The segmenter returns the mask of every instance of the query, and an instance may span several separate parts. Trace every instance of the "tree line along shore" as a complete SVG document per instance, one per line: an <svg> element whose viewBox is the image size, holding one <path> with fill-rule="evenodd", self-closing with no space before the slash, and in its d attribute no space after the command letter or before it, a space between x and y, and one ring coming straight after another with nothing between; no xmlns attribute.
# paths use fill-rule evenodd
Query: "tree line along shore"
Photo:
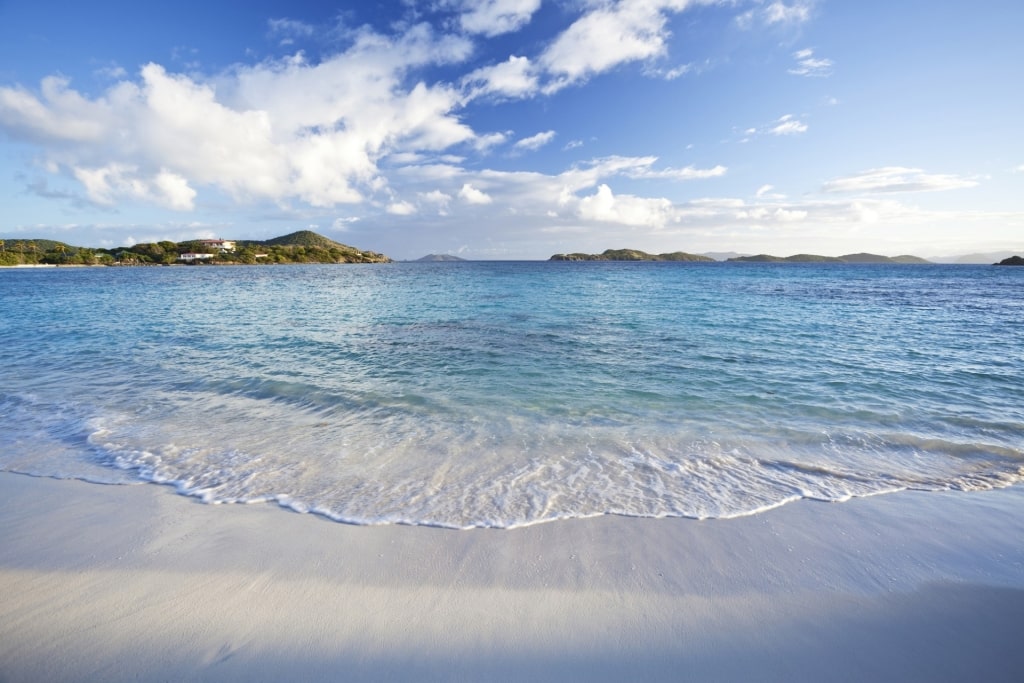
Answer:
<svg viewBox="0 0 1024 683"><path fill-rule="evenodd" d="M0 266L52 265L56 266L214 264L347 263L386 263L392 260L387 256L336 242L311 231L300 231L268 240L223 240L201 239L178 242L167 241L140 243L130 246L111 248L94 248L75 246L58 241L42 239L0 239Z"/></svg>

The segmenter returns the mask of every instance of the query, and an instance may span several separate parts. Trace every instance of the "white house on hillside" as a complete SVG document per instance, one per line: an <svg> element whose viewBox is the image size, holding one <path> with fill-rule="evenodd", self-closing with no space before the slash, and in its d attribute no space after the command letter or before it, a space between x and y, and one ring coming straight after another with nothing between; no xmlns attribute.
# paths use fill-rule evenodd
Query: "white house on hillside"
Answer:
<svg viewBox="0 0 1024 683"><path fill-rule="evenodd" d="M205 239L197 241L203 246L211 248L215 248L222 252L234 252L236 247L235 241L220 239Z"/></svg>

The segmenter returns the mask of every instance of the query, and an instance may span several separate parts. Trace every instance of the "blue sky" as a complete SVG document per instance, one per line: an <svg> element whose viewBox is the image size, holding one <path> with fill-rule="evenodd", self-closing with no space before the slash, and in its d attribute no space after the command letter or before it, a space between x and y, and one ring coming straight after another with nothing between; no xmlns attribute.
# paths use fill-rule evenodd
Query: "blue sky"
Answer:
<svg viewBox="0 0 1024 683"><path fill-rule="evenodd" d="M324 3L269 0L163 3L0 1L0 239L48 238L91 247L207 237L263 239L305 228L401 260L442 252L477 259L544 259L554 253L628 247L652 251L842 254L861 251L929 256L1007 250L1024 252L1024 38L1024 4L1017 0L969 2L794 0L472 0Z"/></svg>

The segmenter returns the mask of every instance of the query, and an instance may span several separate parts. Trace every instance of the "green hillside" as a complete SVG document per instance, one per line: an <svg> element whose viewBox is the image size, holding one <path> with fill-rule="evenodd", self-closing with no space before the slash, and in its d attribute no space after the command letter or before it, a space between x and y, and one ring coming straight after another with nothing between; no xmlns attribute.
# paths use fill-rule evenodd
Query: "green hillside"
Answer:
<svg viewBox="0 0 1024 683"><path fill-rule="evenodd" d="M267 246L304 247L308 248L335 249L354 249L352 247L336 242L315 232L307 230L302 230L282 236L262 241L256 243Z"/></svg>
<svg viewBox="0 0 1024 683"><path fill-rule="evenodd" d="M202 259L193 259L193 263L210 264L338 263L384 263L392 261L387 256L336 242L314 232L306 230L267 240L236 240L234 250L223 251L200 240L190 240L177 243L169 241L138 244L110 249L80 247L45 239L0 239L0 266L45 265L168 265L180 263L183 254L207 254Z"/></svg>

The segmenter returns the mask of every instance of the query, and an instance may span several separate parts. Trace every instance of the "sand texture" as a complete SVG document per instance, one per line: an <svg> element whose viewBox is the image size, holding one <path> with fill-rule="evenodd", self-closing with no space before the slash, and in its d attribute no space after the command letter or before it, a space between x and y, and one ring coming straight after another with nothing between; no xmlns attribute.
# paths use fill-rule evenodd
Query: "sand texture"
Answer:
<svg viewBox="0 0 1024 683"><path fill-rule="evenodd" d="M600 518L559 522L510 531L348 526L266 505L210 507L156 485L110 486L0 474L0 682L47 681L479 680L908 681L1024 681L1024 513L1021 487L986 493L902 493L834 505L802 501L761 515L733 520Z"/></svg>

